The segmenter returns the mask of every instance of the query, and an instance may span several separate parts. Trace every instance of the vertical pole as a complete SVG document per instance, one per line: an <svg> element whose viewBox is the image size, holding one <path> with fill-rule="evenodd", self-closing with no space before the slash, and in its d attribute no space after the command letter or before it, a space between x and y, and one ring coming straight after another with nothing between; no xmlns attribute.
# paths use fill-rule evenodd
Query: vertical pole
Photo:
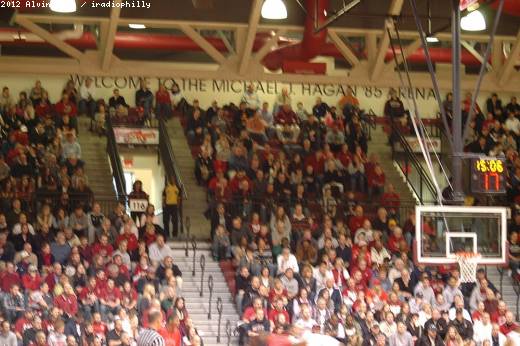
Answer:
<svg viewBox="0 0 520 346"><path fill-rule="evenodd" d="M453 67L452 72L453 102L453 144L452 153L453 159L452 163L453 183L453 195L454 201L462 201L464 196L462 182L462 157L461 155L463 150L462 135L462 120L461 97L461 88L460 83L461 73L460 69L461 59L460 28L460 15L459 0L452 0L452 63Z"/></svg>

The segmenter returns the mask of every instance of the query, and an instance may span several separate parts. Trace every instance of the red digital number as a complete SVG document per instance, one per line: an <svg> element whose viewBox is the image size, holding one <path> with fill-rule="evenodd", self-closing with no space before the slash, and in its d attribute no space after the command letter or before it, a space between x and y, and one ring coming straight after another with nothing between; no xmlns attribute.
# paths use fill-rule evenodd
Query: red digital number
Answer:
<svg viewBox="0 0 520 346"><path fill-rule="evenodd" d="M488 172L484 174L484 187L486 191L489 191L490 189L490 179L493 178L494 178L495 191L499 191L500 189L500 178L498 173L496 172Z"/></svg>

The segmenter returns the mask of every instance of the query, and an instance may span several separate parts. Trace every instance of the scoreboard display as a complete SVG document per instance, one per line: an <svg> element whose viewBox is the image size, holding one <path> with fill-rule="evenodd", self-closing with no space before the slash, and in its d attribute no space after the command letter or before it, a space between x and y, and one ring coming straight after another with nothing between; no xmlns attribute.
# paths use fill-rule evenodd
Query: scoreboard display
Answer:
<svg viewBox="0 0 520 346"><path fill-rule="evenodd" d="M506 175L507 175L504 158L498 158L483 157L479 158L475 158L471 160L471 189L473 193L494 194L501 194L506 192Z"/></svg>

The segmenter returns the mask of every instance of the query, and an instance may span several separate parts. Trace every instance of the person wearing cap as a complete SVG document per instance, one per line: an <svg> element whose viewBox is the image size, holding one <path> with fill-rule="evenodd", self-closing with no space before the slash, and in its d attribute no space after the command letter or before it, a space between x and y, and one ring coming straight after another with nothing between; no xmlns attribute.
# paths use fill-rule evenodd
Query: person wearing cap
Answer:
<svg viewBox="0 0 520 346"><path fill-rule="evenodd" d="M448 325L447 321L443 318L441 312L437 309L433 308L435 309L432 309L432 315L430 319L426 321L425 325L424 326L426 330L431 324L435 325L436 328L439 335L443 340L445 336L447 331Z"/></svg>
<svg viewBox="0 0 520 346"><path fill-rule="evenodd" d="M434 324L430 324L426 330L426 333L421 337L416 345L419 346L444 346L444 343L442 339L438 334L438 332L437 328Z"/></svg>

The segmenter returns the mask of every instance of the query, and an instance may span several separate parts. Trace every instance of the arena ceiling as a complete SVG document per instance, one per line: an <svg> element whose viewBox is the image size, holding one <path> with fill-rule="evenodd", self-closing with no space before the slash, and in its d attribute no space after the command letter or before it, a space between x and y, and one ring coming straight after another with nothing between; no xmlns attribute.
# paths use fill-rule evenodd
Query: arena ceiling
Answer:
<svg viewBox="0 0 520 346"><path fill-rule="evenodd" d="M280 21L266 20L260 17L261 0L128 0L135 8L103 8L104 0L78 0L78 11L72 14L57 14L47 9L21 8L0 29L0 72L41 73L75 73L95 75L142 75L175 76L190 78L214 78L301 81L309 80L309 76L297 72L283 73L265 70L261 60L273 50L302 40L306 15L300 5L307 0L284 0L288 11L288 18ZM395 85L397 78L393 62L388 53L392 44L397 45L395 37L389 37L386 28L393 25L394 17L401 35L405 55L410 57L418 86L431 86L431 81L425 71L425 64L417 53L421 46L409 0L363 0L328 28L327 42L334 53L323 59L327 65L326 73L312 76L316 82L367 85ZM515 66L519 64L520 48L520 17L504 13L499 23L483 89L496 90L520 91L520 76ZM449 87L449 52L451 47L450 0L431 0L429 16L426 0L416 0L423 26L431 28L441 42L431 45L441 55L436 65L442 87ZM463 52L466 64L463 86L472 86L487 46L495 12L491 0L479 7L485 16L488 30L476 33L463 32ZM332 14L343 6L344 0L329 0L328 13ZM128 28L129 23L145 24L146 29L136 30ZM121 0L111 0L111 4L120 4Z"/></svg>

